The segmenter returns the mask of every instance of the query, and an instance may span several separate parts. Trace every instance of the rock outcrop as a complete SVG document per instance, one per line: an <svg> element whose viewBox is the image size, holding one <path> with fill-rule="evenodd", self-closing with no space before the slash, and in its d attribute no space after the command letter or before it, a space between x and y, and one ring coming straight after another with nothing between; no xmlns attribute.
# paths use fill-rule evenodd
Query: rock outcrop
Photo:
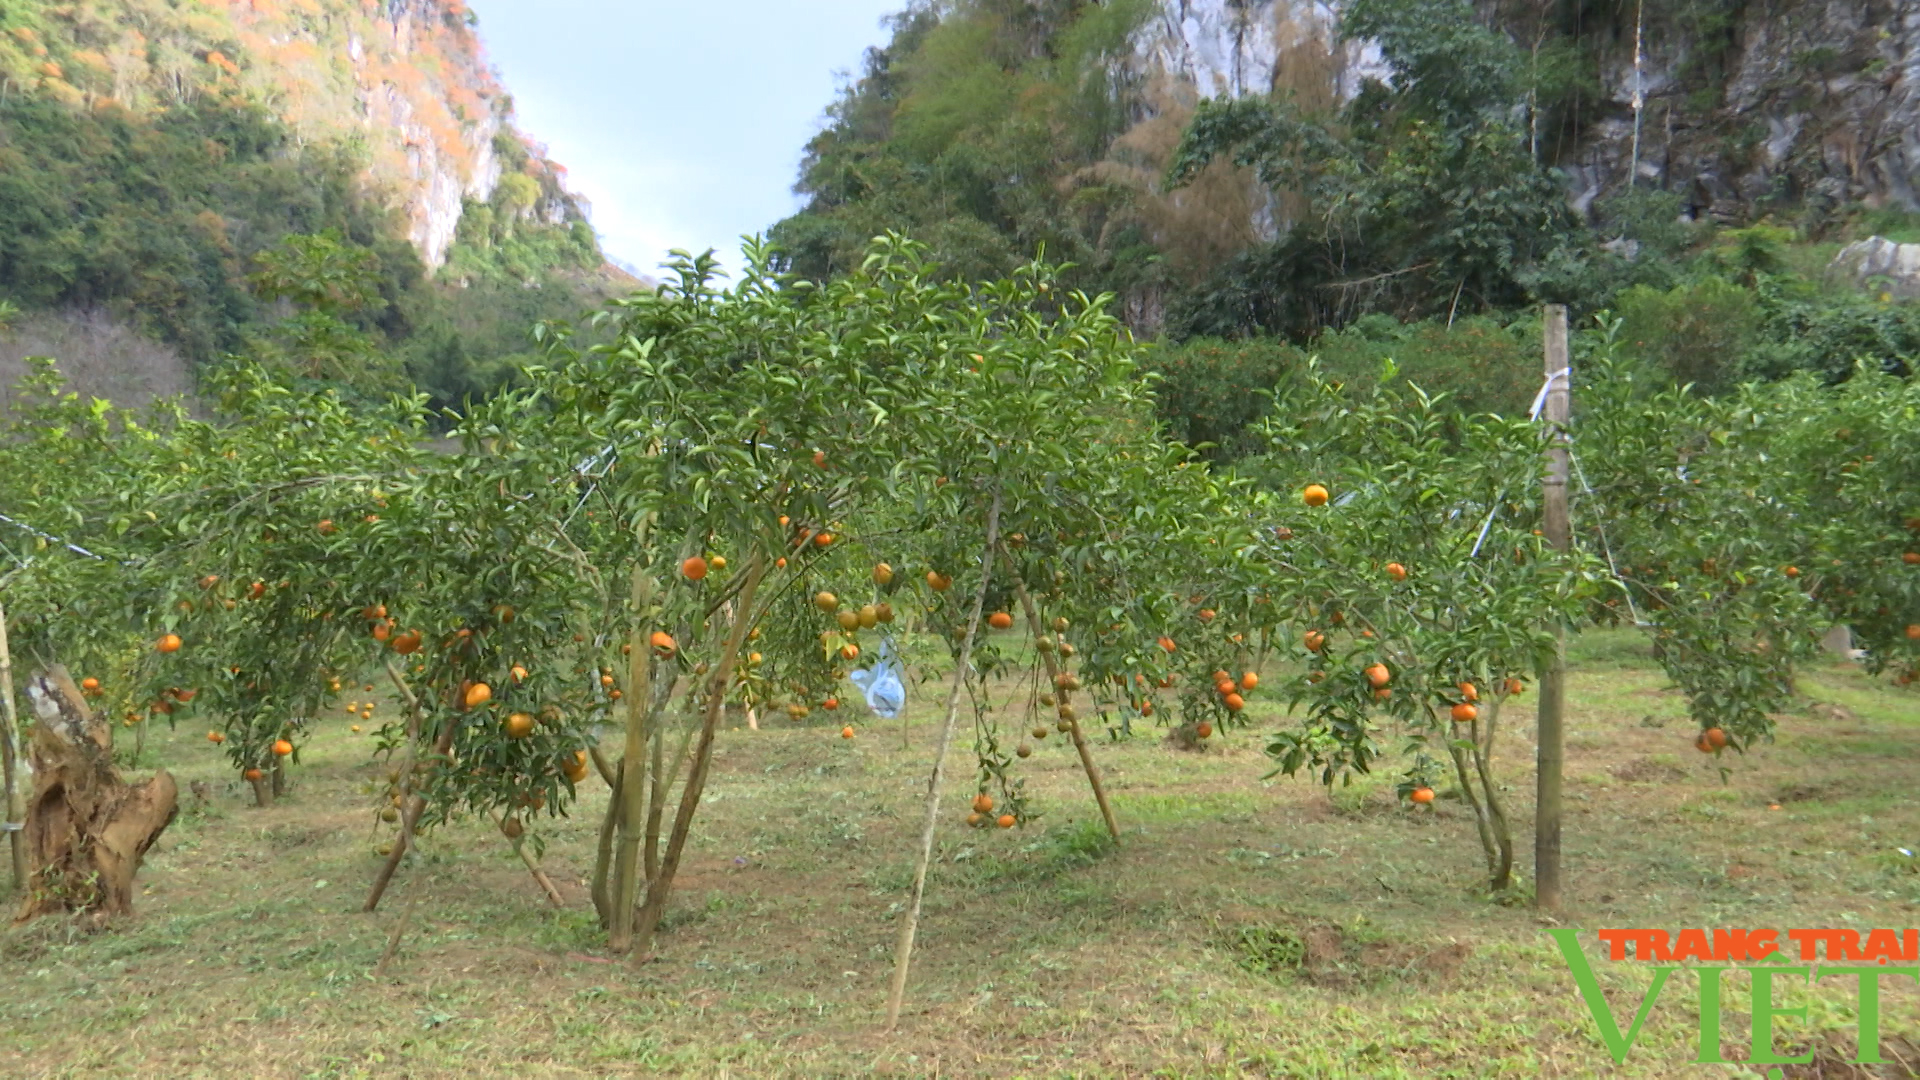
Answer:
<svg viewBox="0 0 1920 1080"><path fill-rule="evenodd" d="M1863 285L1879 284L1888 299L1909 300L1920 298L1920 244L1899 243L1880 236L1874 236L1845 246L1831 261L1829 272L1853 283Z"/></svg>

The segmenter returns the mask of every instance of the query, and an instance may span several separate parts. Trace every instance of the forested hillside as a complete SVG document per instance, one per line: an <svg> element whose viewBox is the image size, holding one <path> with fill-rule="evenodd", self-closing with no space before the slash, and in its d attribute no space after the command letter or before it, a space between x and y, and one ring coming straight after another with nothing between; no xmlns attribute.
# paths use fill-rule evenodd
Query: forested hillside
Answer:
<svg viewBox="0 0 1920 1080"><path fill-rule="evenodd" d="M53 351L87 389L185 390L193 370L239 352L265 358L294 377L331 381L359 396L419 387L450 405L505 381L536 319L570 316L633 282L606 265L580 205L564 188L564 172L512 126L512 103L486 67L471 12L456 0L399 0L367 5L305 1L177 5L151 0L95 0L58 4L34 2L0 5L0 298L13 334L0 360Z"/></svg>
<svg viewBox="0 0 1920 1080"><path fill-rule="evenodd" d="M1920 321L1893 289L1827 274L1840 244L1875 233L1906 240L1920 219L1896 131L1913 110L1901 73L1920 59L1893 5L1758 7L1714 0L1669 5L1473 4L1466 0L1351 0L1330 6L1271 0L957 0L909 5L831 110L827 127L810 145L797 187L807 206L773 230L795 271L819 279L843 273L867 236L897 228L929 241L954 276L1002 274L1044 245L1049 257L1074 261L1074 285L1112 292L1135 333L1197 344L1163 352L1171 420L1190 437L1230 441L1253 391L1315 354L1345 377L1371 377L1387 355L1426 386L1462 391L1476 407L1524 405L1537 364L1527 319L1540 301L1567 301L1582 320L1604 310L1622 318L1634 355L1705 391L1807 368L1842 377L1858 362L1903 371L1920 345ZM1175 403L1203 400L1222 406L1197 413Z"/></svg>

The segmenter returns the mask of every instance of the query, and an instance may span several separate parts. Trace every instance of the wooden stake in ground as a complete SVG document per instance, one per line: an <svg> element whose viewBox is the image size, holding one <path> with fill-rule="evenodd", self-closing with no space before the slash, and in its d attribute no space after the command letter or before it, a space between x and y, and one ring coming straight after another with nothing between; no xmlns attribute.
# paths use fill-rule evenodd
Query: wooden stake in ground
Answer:
<svg viewBox="0 0 1920 1080"><path fill-rule="evenodd" d="M1119 835L1116 819L1089 746L1076 717L1068 723L1070 733L1081 760L1082 766L1111 837L1118 843ZM1037 611L1012 559L1005 546L1000 545L1000 554L1014 578L1016 593L1030 630L1037 634L1046 633L1046 628L1040 623ZM1054 650L1049 649L1040 652L1048 677L1048 685L1057 687L1059 672Z"/></svg>
<svg viewBox="0 0 1920 1080"><path fill-rule="evenodd" d="M27 883L27 848L23 832L26 815L26 789L32 780L19 741L19 727L4 606L0 604L0 723L5 723L4 740L0 740L0 765L4 766L5 827L11 850L12 883L15 891L24 891Z"/></svg>
<svg viewBox="0 0 1920 1080"><path fill-rule="evenodd" d="M177 790L173 778L163 769L142 784L126 785L111 764L110 726L89 707L64 668L57 665L34 675L26 687L37 718L31 750L36 789L27 810L25 833L30 885L17 917L23 920L46 914L80 912L99 918L132 913L133 881L144 855L177 814Z"/></svg>
<svg viewBox="0 0 1920 1080"><path fill-rule="evenodd" d="M1564 717L1566 687L1564 627L1554 627L1554 654L1542 674L1537 725L1537 775L1535 849L1535 904L1542 909L1557 912L1561 903L1561 834L1563 805ZM1548 427L1548 469L1543 481L1543 532L1548 543L1558 551L1567 551L1571 545L1568 487L1570 472L1568 441L1571 378L1567 310L1562 304L1545 306L1545 375L1548 382L1544 414Z"/></svg>
<svg viewBox="0 0 1920 1080"><path fill-rule="evenodd" d="M705 712L696 749L666 849L657 873L649 881L645 903L635 923L634 956L642 961L650 954L653 936L664 911L702 794L711 762L713 745L737 658L751 624L758 619L754 597L770 565L763 553L756 552L747 571L747 578L737 598L738 608L722 653L709 678Z"/></svg>
<svg viewBox="0 0 1920 1080"><path fill-rule="evenodd" d="M888 1005L887 1024L889 1030L896 1025L902 1006L938 818L940 791L944 776L944 763L956 725L959 702L965 682L990 580L995 551L999 542L998 532L1001 498L997 490L988 516L986 542L981 561L981 578L955 667L927 794L915 874L908 909L904 914L896 948L896 962Z"/></svg>

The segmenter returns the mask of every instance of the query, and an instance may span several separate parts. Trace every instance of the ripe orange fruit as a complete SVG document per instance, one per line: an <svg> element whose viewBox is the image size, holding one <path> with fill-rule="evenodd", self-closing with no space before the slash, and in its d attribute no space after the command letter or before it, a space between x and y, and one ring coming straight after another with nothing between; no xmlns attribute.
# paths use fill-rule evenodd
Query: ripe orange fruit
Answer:
<svg viewBox="0 0 1920 1080"><path fill-rule="evenodd" d="M221 732L215 731L209 731L207 734L207 740L211 743L218 744L224 742L224 736Z"/></svg>
<svg viewBox="0 0 1920 1080"><path fill-rule="evenodd" d="M930 570L926 576L926 581L930 588L937 592L944 592L952 585L952 577Z"/></svg>
<svg viewBox="0 0 1920 1080"><path fill-rule="evenodd" d="M1409 797L1413 803L1425 805L1434 802L1434 793L1431 788L1423 786L1412 790Z"/></svg>
<svg viewBox="0 0 1920 1080"><path fill-rule="evenodd" d="M1215 683L1216 692L1222 696L1235 692L1236 685L1233 681L1226 679L1222 679Z"/></svg>
<svg viewBox="0 0 1920 1080"><path fill-rule="evenodd" d="M243 778L250 782L257 782L263 778L263 772L258 768L249 768L243 771Z"/></svg>
<svg viewBox="0 0 1920 1080"><path fill-rule="evenodd" d="M1320 652L1325 648L1327 641L1326 636L1318 630L1307 630L1303 636L1303 643L1310 652Z"/></svg>
<svg viewBox="0 0 1920 1080"><path fill-rule="evenodd" d="M1329 498L1329 490L1321 484L1309 484L1302 492L1303 501L1307 506L1316 507L1325 505Z"/></svg>
<svg viewBox="0 0 1920 1080"><path fill-rule="evenodd" d="M528 676L528 671L524 666L516 664L510 670L510 675L514 682L518 683L524 681Z"/></svg>
<svg viewBox="0 0 1920 1080"><path fill-rule="evenodd" d="M983 792L975 795L971 804L973 810L983 814L991 812L995 804L991 796Z"/></svg>
<svg viewBox="0 0 1920 1080"><path fill-rule="evenodd" d="M996 611L989 615L988 622L994 630L1005 630L1010 628L1013 623L1012 615L1003 611Z"/></svg>
<svg viewBox="0 0 1920 1080"><path fill-rule="evenodd" d="M664 654L671 654L676 650L677 645L673 637L664 631L654 631L649 638L650 645L656 650Z"/></svg>
<svg viewBox="0 0 1920 1080"><path fill-rule="evenodd" d="M1203 721L1196 726L1195 733L1197 738L1203 740L1210 738L1213 730L1212 725L1208 722Z"/></svg>
<svg viewBox="0 0 1920 1080"><path fill-rule="evenodd" d="M1727 733L1719 727L1713 727L1705 730L1703 737L1710 747L1717 749L1725 747L1729 740Z"/></svg>
<svg viewBox="0 0 1920 1080"><path fill-rule="evenodd" d="M893 569L888 563L882 562L875 565L872 571L872 580L877 584L884 587L892 583L894 573Z"/></svg>
<svg viewBox="0 0 1920 1080"><path fill-rule="evenodd" d="M684 560L681 565L681 574L687 579L693 581L700 581L707 576L709 568L707 561L702 556L693 556Z"/></svg>
<svg viewBox="0 0 1920 1080"><path fill-rule="evenodd" d="M1797 566L1789 565L1783 568L1784 575L1790 578L1796 578L1800 576L1801 572Z"/></svg>
<svg viewBox="0 0 1920 1080"><path fill-rule="evenodd" d="M834 612L838 606L838 600L832 592L822 591L815 596L813 601L816 607L823 612L830 613Z"/></svg>
<svg viewBox="0 0 1920 1080"><path fill-rule="evenodd" d="M1902 561L1907 564L1912 565L1920 565L1920 552L1907 552L1902 554Z"/></svg>
<svg viewBox="0 0 1920 1080"><path fill-rule="evenodd" d="M871 629L881 623L879 606L869 604L861 607L856 614L857 621L860 628Z"/></svg>
<svg viewBox="0 0 1920 1080"><path fill-rule="evenodd" d="M1202 608L1197 613L1197 617L1203 622L1209 622L1215 617L1216 613L1213 609L1207 608Z"/></svg>
<svg viewBox="0 0 1920 1080"><path fill-rule="evenodd" d="M1224 705L1229 711L1237 713L1243 709L1245 704L1243 697L1237 693L1228 693L1223 700Z"/></svg>
<svg viewBox="0 0 1920 1080"><path fill-rule="evenodd" d="M830 696L821 703L822 708L829 711L837 710L840 703L836 697Z"/></svg>
<svg viewBox="0 0 1920 1080"><path fill-rule="evenodd" d="M197 694L197 690L193 689L187 689L171 688L168 692L178 701L182 703L187 703L192 701Z"/></svg>
<svg viewBox="0 0 1920 1080"><path fill-rule="evenodd" d="M1157 639L1157 645L1169 654L1175 653L1177 647L1175 642L1172 638L1163 635Z"/></svg>
<svg viewBox="0 0 1920 1080"><path fill-rule="evenodd" d="M1373 696L1376 700L1383 701L1391 699L1393 692L1392 687L1378 687L1373 690Z"/></svg>
<svg viewBox="0 0 1920 1080"><path fill-rule="evenodd" d="M1389 578L1395 581L1402 581L1406 580L1408 573L1405 567L1401 564L1397 562L1391 562L1385 565L1385 571Z"/></svg>
<svg viewBox="0 0 1920 1080"><path fill-rule="evenodd" d="M845 660L851 661L857 658L861 652L859 648L856 644L848 643L842 646L839 651L841 657Z"/></svg>
<svg viewBox="0 0 1920 1080"><path fill-rule="evenodd" d="M1386 687L1391 680L1391 672L1384 664L1376 663L1365 668L1363 673L1374 688Z"/></svg>
<svg viewBox="0 0 1920 1080"><path fill-rule="evenodd" d="M1711 753L1715 750L1708 741L1704 731L1696 738L1695 745L1696 749L1702 753Z"/></svg>
<svg viewBox="0 0 1920 1080"><path fill-rule="evenodd" d="M836 614L836 622L844 631L853 631L859 629L861 621L859 612L852 609L843 608Z"/></svg>
<svg viewBox="0 0 1920 1080"><path fill-rule="evenodd" d="M967 824L971 827L979 828L983 826L986 820L984 816L976 811L968 815L967 819Z"/></svg>
<svg viewBox="0 0 1920 1080"><path fill-rule="evenodd" d="M387 642L391 635L391 623L385 620L380 620L372 624L371 632L374 639L381 642Z"/></svg>
<svg viewBox="0 0 1920 1080"><path fill-rule="evenodd" d="M1505 683L1506 692L1510 695L1517 695L1524 692L1525 687L1523 682L1518 678L1509 678Z"/></svg>
<svg viewBox="0 0 1920 1080"><path fill-rule="evenodd" d="M99 680L94 677L86 677L81 682L81 688L85 691L89 693L99 690L101 685Z"/></svg>
<svg viewBox="0 0 1920 1080"><path fill-rule="evenodd" d="M403 655L410 655L416 652L421 648L423 640L421 633L417 630L408 630L392 637L390 644L394 651Z"/></svg>
<svg viewBox="0 0 1920 1080"><path fill-rule="evenodd" d="M1457 703L1452 706L1450 716L1455 723L1470 723L1477 719L1478 712L1476 705L1469 703Z"/></svg>
<svg viewBox="0 0 1920 1080"><path fill-rule="evenodd" d="M360 733L361 729L360 725L350 725L350 732L355 733Z"/></svg>
<svg viewBox="0 0 1920 1080"><path fill-rule="evenodd" d="M492 692L487 683L477 682L466 689L463 699L466 708L471 709L484 705L492 700Z"/></svg>
<svg viewBox="0 0 1920 1080"><path fill-rule="evenodd" d="M997 820L998 827L1005 829L1011 829L1016 823L1016 818L1011 814L1002 814Z"/></svg>
<svg viewBox="0 0 1920 1080"><path fill-rule="evenodd" d="M1477 688L1472 682L1462 682L1457 685L1457 689L1466 702L1477 702L1478 698L1478 693Z"/></svg>
<svg viewBox="0 0 1920 1080"><path fill-rule="evenodd" d="M509 716L504 724L505 732L510 739L523 739L529 737L534 731L534 719L530 714L522 713L514 713Z"/></svg>
<svg viewBox="0 0 1920 1080"><path fill-rule="evenodd" d="M783 528L787 527L790 523L790 518L786 515L780 515L778 518L778 525Z"/></svg>
<svg viewBox="0 0 1920 1080"><path fill-rule="evenodd" d="M249 598L254 599L258 599L265 595L266 587L265 583L261 581L255 581L249 586L248 593Z"/></svg>
<svg viewBox="0 0 1920 1080"><path fill-rule="evenodd" d="M840 736L844 739L850 739L854 738L855 734L854 728L850 725L842 728Z"/></svg>
<svg viewBox="0 0 1920 1080"><path fill-rule="evenodd" d="M204 589L211 589L215 587L221 579L218 575L209 574L200 579L199 584Z"/></svg>
<svg viewBox="0 0 1920 1080"><path fill-rule="evenodd" d="M331 535L336 532L336 527L331 519L322 519L316 526L318 532L322 535Z"/></svg>
<svg viewBox="0 0 1920 1080"><path fill-rule="evenodd" d="M776 568L781 569L787 568L787 558L781 557L775 560L775 564Z"/></svg>
<svg viewBox="0 0 1920 1080"><path fill-rule="evenodd" d="M1915 640L1920 640L1920 624L1909 624L1905 629L1905 634L1908 639Z"/></svg>
<svg viewBox="0 0 1920 1080"><path fill-rule="evenodd" d="M288 740L280 739L274 742L272 746L272 752L277 756L289 756L293 751L293 746Z"/></svg>
<svg viewBox="0 0 1920 1080"><path fill-rule="evenodd" d="M155 646L157 651L164 654L170 654L178 651L182 645L182 641L180 637L172 633L168 633L159 638Z"/></svg>
<svg viewBox="0 0 1920 1080"><path fill-rule="evenodd" d="M819 468L825 468L827 463L827 458L824 451L816 451L813 455L812 461L815 466Z"/></svg>
<svg viewBox="0 0 1920 1080"><path fill-rule="evenodd" d="M610 675L601 675L600 682L603 687L612 687L614 684L614 678Z"/></svg>

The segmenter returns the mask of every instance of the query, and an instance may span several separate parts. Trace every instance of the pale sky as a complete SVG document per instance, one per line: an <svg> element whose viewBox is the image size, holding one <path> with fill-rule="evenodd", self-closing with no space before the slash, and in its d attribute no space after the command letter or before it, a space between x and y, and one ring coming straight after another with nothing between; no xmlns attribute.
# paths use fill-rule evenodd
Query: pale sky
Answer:
<svg viewBox="0 0 1920 1080"><path fill-rule="evenodd" d="M820 127L844 74L858 71L865 49L887 40L881 19L905 6L905 0L469 0L491 59L514 98L520 127L568 170L569 186L592 203L592 220L610 257L650 275L671 248L717 248L728 266L737 265L740 234L762 232L800 205L791 191L805 143Z"/></svg>

